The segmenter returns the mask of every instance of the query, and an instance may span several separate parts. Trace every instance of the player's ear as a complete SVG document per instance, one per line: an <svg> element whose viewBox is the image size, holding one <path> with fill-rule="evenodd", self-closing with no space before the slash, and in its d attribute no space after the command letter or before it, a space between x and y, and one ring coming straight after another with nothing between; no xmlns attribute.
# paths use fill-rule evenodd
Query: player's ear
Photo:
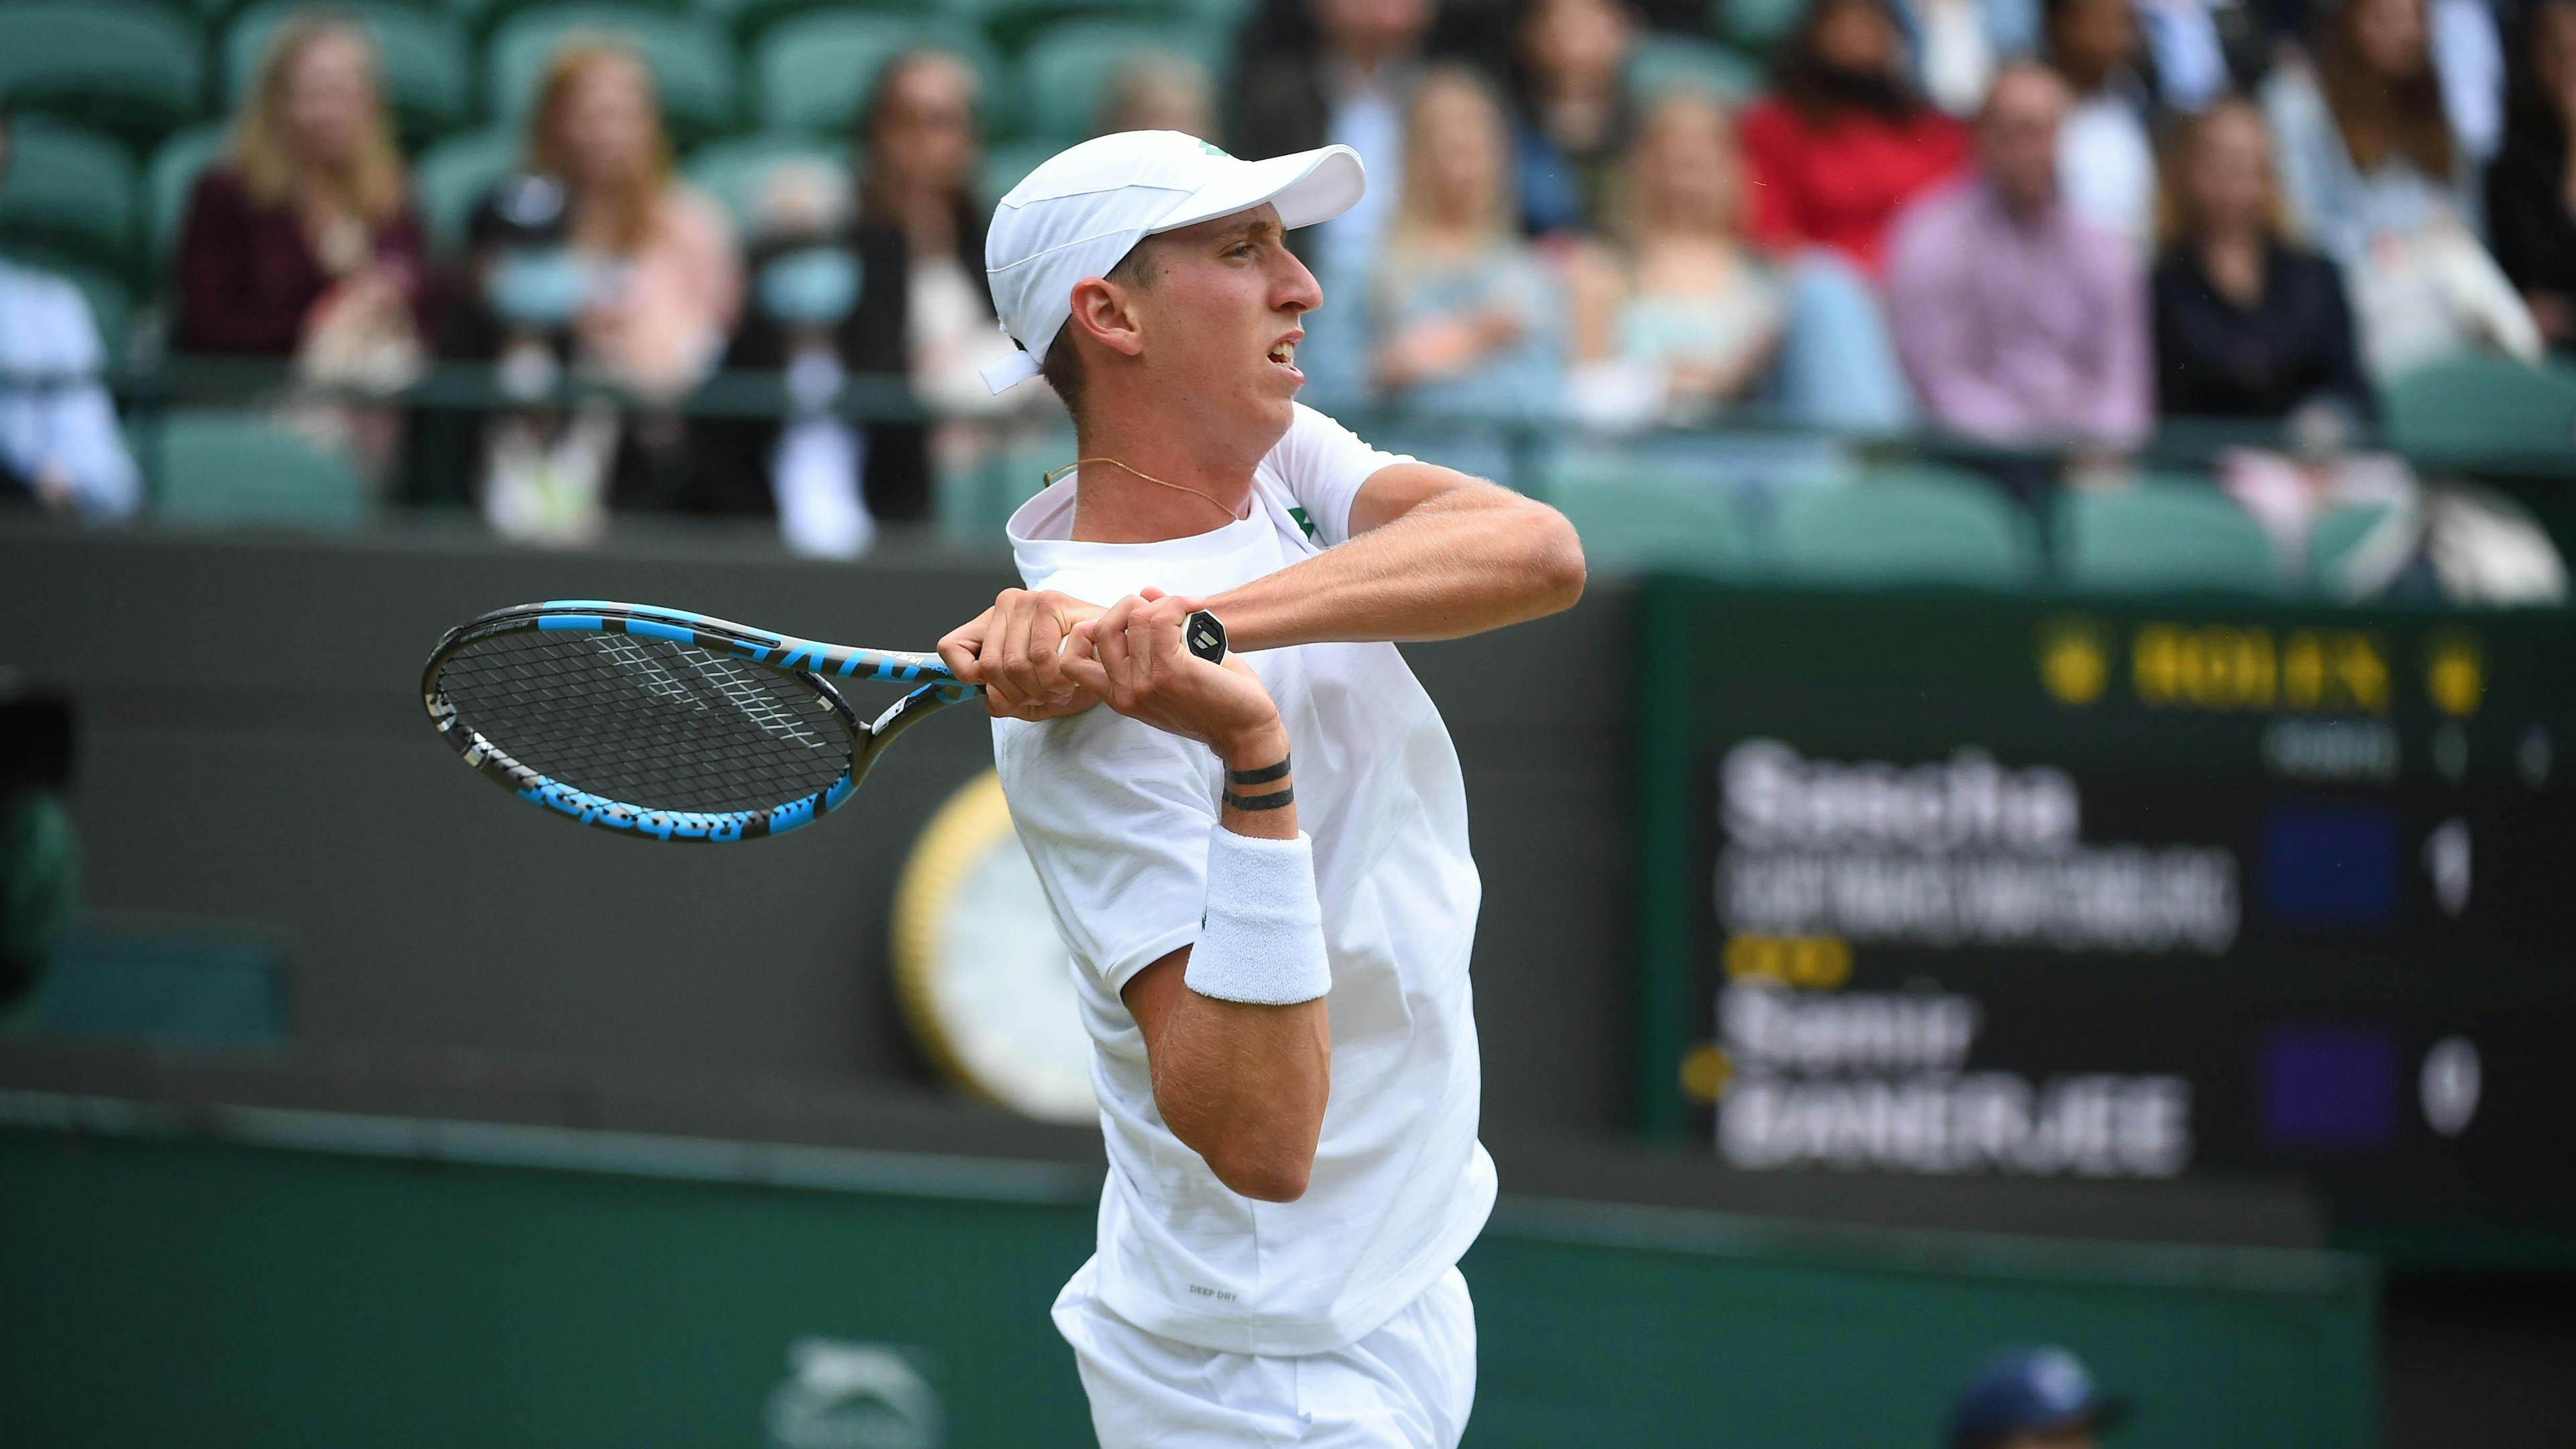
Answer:
<svg viewBox="0 0 2576 1449"><path fill-rule="evenodd" d="M1072 289L1069 324L1103 347L1128 356L1140 355L1143 345L1142 332L1128 290L1099 277L1080 280Z"/></svg>

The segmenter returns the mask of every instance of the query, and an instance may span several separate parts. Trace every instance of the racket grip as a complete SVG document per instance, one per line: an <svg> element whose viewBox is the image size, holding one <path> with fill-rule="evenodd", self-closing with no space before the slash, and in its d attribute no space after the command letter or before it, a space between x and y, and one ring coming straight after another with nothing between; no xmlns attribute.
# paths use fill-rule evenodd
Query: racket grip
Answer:
<svg viewBox="0 0 2576 1449"><path fill-rule="evenodd" d="M1223 625L1211 612L1200 610L1189 615L1184 623L1183 634L1185 646L1192 655L1211 663L1222 663L1227 651L1227 636Z"/></svg>

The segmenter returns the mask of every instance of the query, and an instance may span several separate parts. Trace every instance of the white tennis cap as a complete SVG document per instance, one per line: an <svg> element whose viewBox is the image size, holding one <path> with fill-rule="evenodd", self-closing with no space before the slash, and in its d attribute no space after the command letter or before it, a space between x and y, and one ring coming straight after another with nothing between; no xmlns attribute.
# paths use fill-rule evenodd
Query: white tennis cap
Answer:
<svg viewBox="0 0 2576 1449"><path fill-rule="evenodd" d="M995 394L1038 374L1040 360L1068 319L1072 286L1111 271L1142 238L1274 203L1286 229L1313 225L1341 214L1361 199L1367 181L1359 155L1345 144L1253 162L1241 161L1203 140L1176 131L1137 131L1099 137L1064 150L1035 169L998 203L986 242L987 274L1001 326L1023 349L980 370Z"/></svg>

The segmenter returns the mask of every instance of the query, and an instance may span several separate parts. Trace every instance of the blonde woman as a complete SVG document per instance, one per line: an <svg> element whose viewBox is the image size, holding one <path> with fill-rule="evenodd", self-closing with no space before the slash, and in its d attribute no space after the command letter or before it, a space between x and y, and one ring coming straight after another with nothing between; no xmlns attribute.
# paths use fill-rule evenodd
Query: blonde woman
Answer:
<svg viewBox="0 0 2576 1449"><path fill-rule="evenodd" d="M2152 300L2160 414L2168 416L2219 416L2278 420L2320 402L2354 416L2368 416L2372 398L2358 359L2352 313L2338 267L2288 237L2262 113L2249 101L2230 98L2183 122L2165 163L2160 207L2163 250L2153 273Z"/></svg>
<svg viewBox="0 0 2576 1449"><path fill-rule="evenodd" d="M1418 87L1408 114L1403 190L1368 293L1369 378L1384 399L1440 415L1521 418L1553 412L1562 379L1563 298L1549 271L1518 232L1508 119L1490 89L1470 71L1432 71Z"/></svg>
<svg viewBox="0 0 2576 1449"><path fill-rule="evenodd" d="M279 27L235 126L228 157L199 180L191 196L177 259L177 347L184 352L304 355L312 369L341 378L416 356L430 280L423 235L379 96L377 54L364 31L333 19L300 18Z"/></svg>
<svg viewBox="0 0 2576 1449"><path fill-rule="evenodd" d="M1702 423L1727 406L1765 400L1794 422L1844 431L1884 431L1905 425L1912 406L1875 289L1854 263L1832 248L1812 246L1781 262L1764 255L1751 238L1746 173L1730 118L1716 99L1687 90L1666 95L1644 118L1628 154L1610 240L1576 252L1571 262L1575 368L1568 396L1575 413L1599 427Z"/></svg>
<svg viewBox="0 0 2576 1449"><path fill-rule="evenodd" d="M715 202L674 180L652 75L641 55L614 40L575 38L550 57L531 110L526 175L506 179L476 214L484 305L473 314L480 335L458 337L460 352L496 359L503 384L539 391L561 367L616 384L650 405L673 399L705 378L720 361L742 303L741 263L730 229ZM677 503L691 486L688 437L683 418L654 406L631 414L594 398L564 417L539 409L496 417L487 428L481 507L494 528L513 539L556 544L584 543L603 529L610 505L651 507Z"/></svg>
<svg viewBox="0 0 2576 1449"><path fill-rule="evenodd" d="M1580 256L1574 270L1577 401L1598 422L1695 422L1746 396L1762 378L1784 334L1787 298L1779 277L1751 248L1743 232L1743 184L1731 124L1715 100L1685 92L1661 101L1644 120L1629 157L1623 211L1615 242Z"/></svg>
<svg viewBox="0 0 2576 1449"><path fill-rule="evenodd" d="M529 139L530 170L557 179L564 191L566 240L589 280L574 328L579 362L647 396L676 394L700 381L718 360L739 313L743 284L735 238L715 202L674 179L652 76L642 57L623 45L602 41L570 43L553 57L540 83Z"/></svg>

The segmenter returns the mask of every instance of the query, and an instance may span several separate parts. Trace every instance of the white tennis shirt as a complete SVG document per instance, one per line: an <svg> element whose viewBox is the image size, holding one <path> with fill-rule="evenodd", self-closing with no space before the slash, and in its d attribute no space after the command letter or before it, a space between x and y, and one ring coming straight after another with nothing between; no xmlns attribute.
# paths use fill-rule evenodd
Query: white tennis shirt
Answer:
<svg viewBox="0 0 2576 1449"><path fill-rule="evenodd" d="M1165 1126L1154 1100L1146 1045L1119 992L1140 969L1198 937L1209 841L1223 776L1211 750L1100 708L1048 723L994 721L995 759L1012 815L1073 960L1109 1162L1099 1219L1095 1292L1114 1313L1148 1332L1217 1351L1288 1356L1338 1349L1372 1332L1432 1285L1473 1242L1495 1199L1494 1166L1476 1138L1481 1076L1468 967L1481 884L1470 854L1461 770L1442 718L1391 643L1321 643L1244 654L1277 705L1291 742L1300 825L1312 838L1332 986L1330 1095L1307 1193L1291 1204L1237 1196ZM1025 583L1105 605L1150 585L1205 597L1275 571L1347 538L1351 501L1371 473L1407 459L1373 450L1333 420L1299 405L1289 432L1256 469L1249 516L1204 534L1143 545L1071 542L1076 483L1065 479L1019 508L1008 529Z"/></svg>

